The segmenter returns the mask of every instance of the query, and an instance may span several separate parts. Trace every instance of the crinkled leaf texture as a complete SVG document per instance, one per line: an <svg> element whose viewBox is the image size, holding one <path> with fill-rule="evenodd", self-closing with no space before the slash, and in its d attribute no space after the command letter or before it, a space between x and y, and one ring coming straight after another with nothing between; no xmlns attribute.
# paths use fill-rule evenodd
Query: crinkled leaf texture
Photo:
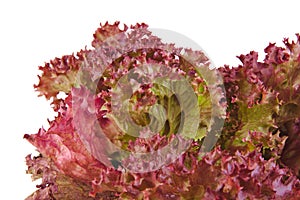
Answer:
<svg viewBox="0 0 300 200"><path fill-rule="evenodd" d="M285 39L286 48L278 47L271 43L266 49L266 58L263 63L257 62L257 52L239 56L243 65L236 68L223 67L217 70L222 74L226 91L227 103L211 101L210 95L217 98L222 92L218 82L212 85L215 93L210 94L205 80L183 56L187 56L207 70L210 62L202 52L178 48L171 44L164 44L159 38L152 35L144 23L120 29L119 22L112 24L105 23L95 32L91 50L82 50L75 55L64 56L51 61L39 69L43 71L38 84L34 86L39 93L52 101L53 108L57 113L48 130L42 128L36 133L23 136L41 152L38 157L26 156L26 163L28 167L27 173L32 174L33 180L42 179L42 183L36 187L39 189L26 199L29 200L56 199L179 199L297 199L300 195L300 183L296 176L300 168L299 146L300 136L299 118L300 114L299 90L300 78L299 72L300 52L300 41L290 43ZM132 152L153 152L167 145L176 137L181 145L181 138L175 134L180 130L180 120L184 114L180 108L180 99L168 92L168 84L177 86L171 82L164 85L152 84L137 72L130 74L130 69L138 69L141 64L164 65L173 79L183 76L194 89L201 118L194 123L198 125L197 132L185 135L193 141L184 153L173 162L156 170L143 173L135 173L122 169L122 165L134 164L141 161L126 155L119 155L113 152L111 144L107 142L107 138L115 145ZM130 115L136 124L144 126L149 124L158 133L146 139L138 136L149 136L147 131L141 131L133 126L119 126L129 123L122 118L122 108L117 116L112 111L112 107L121 105L110 102L113 96L122 100L123 96L114 94L112 90L119 80L122 84L121 90L132 92L129 103ZM214 114L226 118L220 139L215 147L204 155L200 150L204 139L213 125L210 119L218 120ZM216 104L223 106L226 113L213 113L212 108ZM95 135L95 124L99 124L105 135ZM165 107L166 113L161 112L160 108L150 109L156 102ZM133 81L136 90L132 91L125 86ZM62 100L56 96L62 91L68 96ZM151 46L155 43L155 48L139 48L140 44ZM130 52L122 53L123 44L131 44L125 48ZM143 163L140 167L148 167L157 163ZM151 72L153 76L160 77L160 73ZM185 93L180 87L178 91ZM129 136L128 132L136 133ZM116 157L122 157L122 162ZM121 79L127 75L128 79Z"/></svg>
<svg viewBox="0 0 300 200"><path fill-rule="evenodd" d="M299 149L300 129L299 127L300 113L300 37L297 33L297 41L289 42L288 38L283 40L286 47L278 47L272 43L265 49L266 55L264 62L258 62L258 54L254 51L247 55L242 55L238 57L244 65L231 69L227 66L220 69L224 76L225 85L229 104L228 115L230 116L227 121L225 128L231 131L225 131L224 138L228 143L228 137L232 138L229 145L241 138L237 138L236 132L243 134L249 130L258 129L264 132L270 131L274 133L279 132L281 136L288 136L285 146L281 155L281 161L286 165L293 169L295 174L299 177L300 163L300 153Z"/></svg>

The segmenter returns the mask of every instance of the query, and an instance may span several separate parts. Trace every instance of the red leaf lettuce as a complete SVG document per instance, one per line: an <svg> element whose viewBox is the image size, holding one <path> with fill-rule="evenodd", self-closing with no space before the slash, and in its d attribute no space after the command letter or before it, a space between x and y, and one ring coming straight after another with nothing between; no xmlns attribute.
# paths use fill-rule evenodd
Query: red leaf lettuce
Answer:
<svg viewBox="0 0 300 200"><path fill-rule="evenodd" d="M226 99L217 99L224 94L220 82L216 81L210 86L206 79L195 69L191 61L184 58L189 57L205 71L209 71L210 60L202 52L189 49L176 48L173 44L166 44L150 32L146 24L138 24L120 29L119 22L112 24L106 23L96 30L91 50L82 50L75 55L69 55L57 58L38 68L42 71L38 84L34 86L40 94L51 100L53 108L57 114L47 130L42 128L35 134L25 134L24 138L36 147L40 155L35 157L26 156L27 172L31 174L33 179L42 179L42 183L37 186L38 190L28 197L27 200L48 199L296 199L300 194L300 186L298 178L300 166L299 138L300 130L300 35L295 43L284 40L285 48L271 44L265 49L266 55L264 62L257 62L258 54L254 52L239 57L243 65L233 68L226 66L210 72L222 74L226 93ZM186 145L176 133L180 130L180 119L187 114L182 112L178 98L161 85L151 83L137 73L130 74L130 70L139 68L142 64L158 64L166 66L166 70L176 79L177 74L184 77L192 87L198 103L201 118L193 121L198 127L195 133L190 133L186 135L192 142L176 160L158 169L142 173L123 169L126 164L136 171L158 163L141 162L127 155L118 155L107 141L107 137L114 145L132 152L154 152L167 145L172 139L177 141L174 145ZM112 89L128 75L133 77L128 79L136 81L138 89L132 93L130 100L130 115L135 123L143 126L148 125L154 112L167 121L163 124L158 123L162 120L156 119L154 124L163 128L148 139L127 134L132 133L143 134L134 127L124 128L118 123L122 116L118 118L112 112ZM212 126L223 119L225 123L216 146L209 152L203 155L202 147L206 145L205 140ZM159 110L149 109L156 101L166 109L164 116ZM95 134L95 124L99 124L103 131L105 137ZM214 113L213 108L217 104L223 108L219 113ZM59 98L58 94L63 92L68 96L63 99ZM209 87L213 88L214 93L210 94ZM175 85L181 93L186 92ZM124 53L122 48L131 50ZM122 89L126 90L126 80ZM172 155L166 154L166 159ZM126 48L121 44L128 44ZM153 75L160 77L158 73Z"/></svg>

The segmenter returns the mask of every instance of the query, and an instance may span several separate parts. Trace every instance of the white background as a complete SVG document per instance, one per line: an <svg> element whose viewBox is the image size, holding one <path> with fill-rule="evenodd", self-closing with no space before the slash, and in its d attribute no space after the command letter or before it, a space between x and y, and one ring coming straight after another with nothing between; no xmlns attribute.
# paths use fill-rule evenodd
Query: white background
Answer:
<svg viewBox="0 0 300 200"><path fill-rule="evenodd" d="M260 59L264 58L263 49L271 42L276 42L280 44L284 37L295 39L294 33L300 32L299 1L261 1L257 0L247 1L218 1L214 0L200 1L166 1L162 0L140 1L58 1L54 0L48 1L13 1L0 2L0 68L1 94L0 103L1 108L0 171L0 198L16 200L23 199L36 189L29 176L25 174L25 168L24 157L28 154L34 152L34 148L22 138L24 133L35 133L43 125L47 128L47 118L54 118L49 105L44 98L38 98L33 88L33 84L37 83L38 66L56 57L76 52L85 47L89 47L94 32L100 23L111 22L118 20L122 23L131 24L138 22L145 22L152 28L160 28L169 29L183 34L198 43L207 53L217 67L226 64L236 66L240 63L236 56L254 50L260 52Z"/></svg>

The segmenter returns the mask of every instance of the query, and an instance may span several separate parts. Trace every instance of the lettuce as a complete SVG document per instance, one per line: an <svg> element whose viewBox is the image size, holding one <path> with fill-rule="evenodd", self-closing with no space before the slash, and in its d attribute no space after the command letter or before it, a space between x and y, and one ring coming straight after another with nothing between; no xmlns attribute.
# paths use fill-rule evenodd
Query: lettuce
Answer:
<svg viewBox="0 0 300 200"><path fill-rule="evenodd" d="M266 57L263 62L258 62L258 55L255 51L238 57L243 64L233 68L226 66L216 69L210 69L210 62L203 52L180 48L164 43L150 32L147 25L143 23L120 29L118 21L113 24L106 23L96 30L92 43L93 49L80 51L75 55L69 55L55 59L38 68L42 71L38 84L34 85L39 94L50 100L53 108L57 115L46 131L43 127L35 134L25 134L24 138L36 147L40 155L35 157L30 155L26 156L27 173L32 174L33 180L42 179L42 183L37 186L38 190L28 197L27 200L50 199L289 199L296 199L300 194L299 170L300 164L299 151L297 147L300 142L300 90L300 35L295 43L284 39L285 48L271 44L265 49ZM59 98L59 93L66 93L66 98Z"/></svg>

